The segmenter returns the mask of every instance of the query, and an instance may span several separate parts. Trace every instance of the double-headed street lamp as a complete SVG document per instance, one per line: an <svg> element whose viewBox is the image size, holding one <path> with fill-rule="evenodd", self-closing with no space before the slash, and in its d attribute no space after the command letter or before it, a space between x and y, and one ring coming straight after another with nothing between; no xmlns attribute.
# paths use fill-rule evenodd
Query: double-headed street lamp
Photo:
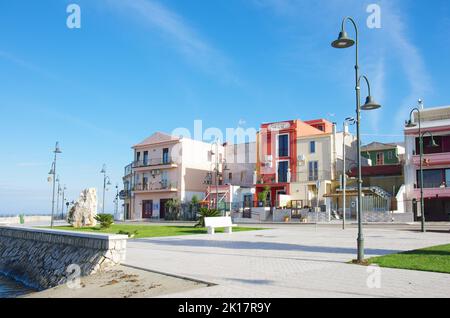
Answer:
<svg viewBox="0 0 450 318"><path fill-rule="evenodd" d="M106 166L104 163L102 169L100 172L102 175L103 173L103 194L102 211L103 215L105 211L105 198L106 186L112 185L111 184L109 176L106 175Z"/></svg>
<svg viewBox="0 0 450 318"><path fill-rule="evenodd" d="M407 121L405 121L405 128L412 128L418 126L420 154L420 185L421 203L420 201L421 209L421 231L426 233L425 222L424 199L423 189L424 185L423 178L423 137L426 135L430 135L431 139L430 142L429 147L439 147L435 141L432 133L427 131L422 133L421 128L421 113L420 109L416 107L411 110L410 115L410 119ZM418 125L413 118L413 113L418 112Z"/></svg>
<svg viewBox="0 0 450 318"><path fill-rule="evenodd" d="M358 41L358 28L354 19L350 17L345 17L342 22L341 31L339 34L338 39L332 42L332 47L340 49L348 48L356 44L355 80L356 84L355 88L356 94L356 111L357 119L356 117L357 131L357 146L358 180L358 198L357 207L358 219L357 258L358 263L364 261L364 240L362 226L362 181L361 156L360 149L361 145L360 138L360 122L361 118L360 113L361 110L374 110L380 108L381 106L373 100L371 95L370 84L366 76L359 76L359 67L358 58L359 54ZM360 85L361 79L364 79L368 87L368 95L365 104L361 106L360 95ZM348 20L354 25L356 40L351 39L345 31L345 24Z"/></svg>
<svg viewBox="0 0 450 318"><path fill-rule="evenodd" d="M51 226L53 229L54 220L55 198L55 194L56 174L56 168L57 154L63 153L62 152L59 147L59 142L56 142L55 148L53 152L54 154L54 158L49 174L51 176L53 184L52 201L52 207L51 222Z"/></svg>

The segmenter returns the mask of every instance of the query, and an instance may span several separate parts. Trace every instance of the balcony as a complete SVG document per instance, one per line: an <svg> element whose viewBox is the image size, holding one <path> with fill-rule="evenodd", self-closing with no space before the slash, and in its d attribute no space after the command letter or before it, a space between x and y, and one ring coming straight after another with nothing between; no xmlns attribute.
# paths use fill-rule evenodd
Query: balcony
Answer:
<svg viewBox="0 0 450 318"><path fill-rule="evenodd" d="M449 198L450 196L450 188L446 187L440 187L438 188L423 188L424 198ZM421 196L420 192L420 188L415 188L413 192L413 196L419 201Z"/></svg>
<svg viewBox="0 0 450 318"><path fill-rule="evenodd" d="M178 190L178 183L172 181L164 180L162 181L152 182L150 183L138 184L133 187L133 191L137 193L152 193L173 192L177 192Z"/></svg>
<svg viewBox="0 0 450 318"><path fill-rule="evenodd" d="M128 165L124 168L124 178L132 174L132 164L130 164Z"/></svg>
<svg viewBox="0 0 450 318"><path fill-rule="evenodd" d="M131 191L129 190L123 190L119 192L119 197L121 200L125 200L131 198Z"/></svg>
<svg viewBox="0 0 450 318"><path fill-rule="evenodd" d="M144 170L149 168L154 169L162 169L175 168L179 166L175 163L175 161L170 158L154 158L152 159L143 160L139 161L136 161L131 164L132 168L133 168L139 171Z"/></svg>
<svg viewBox="0 0 450 318"><path fill-rule="evenodd" d="M423 166L433 166L446 165L450 165L450 152L446 152L442 153L428 154L423 155L423 163L422 161ZM416 167L420 166L420 156L415 154L412 158L413 163Z"/></svg>

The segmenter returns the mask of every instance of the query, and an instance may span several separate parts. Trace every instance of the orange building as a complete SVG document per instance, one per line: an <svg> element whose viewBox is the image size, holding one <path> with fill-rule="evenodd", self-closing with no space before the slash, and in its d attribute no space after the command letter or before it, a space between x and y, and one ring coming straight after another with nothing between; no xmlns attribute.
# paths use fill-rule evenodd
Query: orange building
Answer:
<svg viewBox="0 0 450 318"><path fill-rule="evenodd" d="M272 205L276 205L279 200L279 196L284 194L291 195L290 183L296 182L298 162L297 139L308 136L324 135L331 134L333 130L333 124L326 120L320 119L311 121L291 120L280 122L262 124L257 137L257 162L256 166L257 178L255 201L259 201L259 194L267 188L270 189L267 200Z"/></svg>

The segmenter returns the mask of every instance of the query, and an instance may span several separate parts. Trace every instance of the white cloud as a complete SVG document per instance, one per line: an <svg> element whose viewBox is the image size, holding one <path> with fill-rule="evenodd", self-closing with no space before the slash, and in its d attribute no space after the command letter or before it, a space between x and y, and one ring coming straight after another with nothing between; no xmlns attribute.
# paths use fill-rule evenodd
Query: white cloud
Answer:
<svg viewBox="0 0 450 318"><path fill-rule="evenodd" d="M230 71L231 63L227 57L209 43L192 27L179 15L156 1L146 0L135 0L131 1L117 0L108 0L111 6L121 13L127 12L129 18L136 19L137 16L143 25L158 30L163 37L172 43L177 50L191 63L201 68L204 72L218 76L223 80L237 84L240 82L239 78Z"/></svg>
<svg viewBox="0 0 450 318"><path fill-rule="evenodd" d="M0 50L0 58L10 62L16 65L25 69L39 74L42 76L52 79L59 79L55 75L48 71L38 66L24 60L9 52L2 50Z"/></svg>

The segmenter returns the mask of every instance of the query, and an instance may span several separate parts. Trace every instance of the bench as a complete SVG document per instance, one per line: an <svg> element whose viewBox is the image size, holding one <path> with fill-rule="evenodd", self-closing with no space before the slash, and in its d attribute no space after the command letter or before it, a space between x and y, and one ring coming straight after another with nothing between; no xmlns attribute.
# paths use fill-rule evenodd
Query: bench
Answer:
<svg viewBox="0 0 450 318"><path fill-rule="evenodd" d="M225 233L232 233L232 228L238 225L232 224L232 222L231 217L206 217L205 220L205 226L208 230L208 234L214 234L215 232L215 228L225 228Z"/></svg>

